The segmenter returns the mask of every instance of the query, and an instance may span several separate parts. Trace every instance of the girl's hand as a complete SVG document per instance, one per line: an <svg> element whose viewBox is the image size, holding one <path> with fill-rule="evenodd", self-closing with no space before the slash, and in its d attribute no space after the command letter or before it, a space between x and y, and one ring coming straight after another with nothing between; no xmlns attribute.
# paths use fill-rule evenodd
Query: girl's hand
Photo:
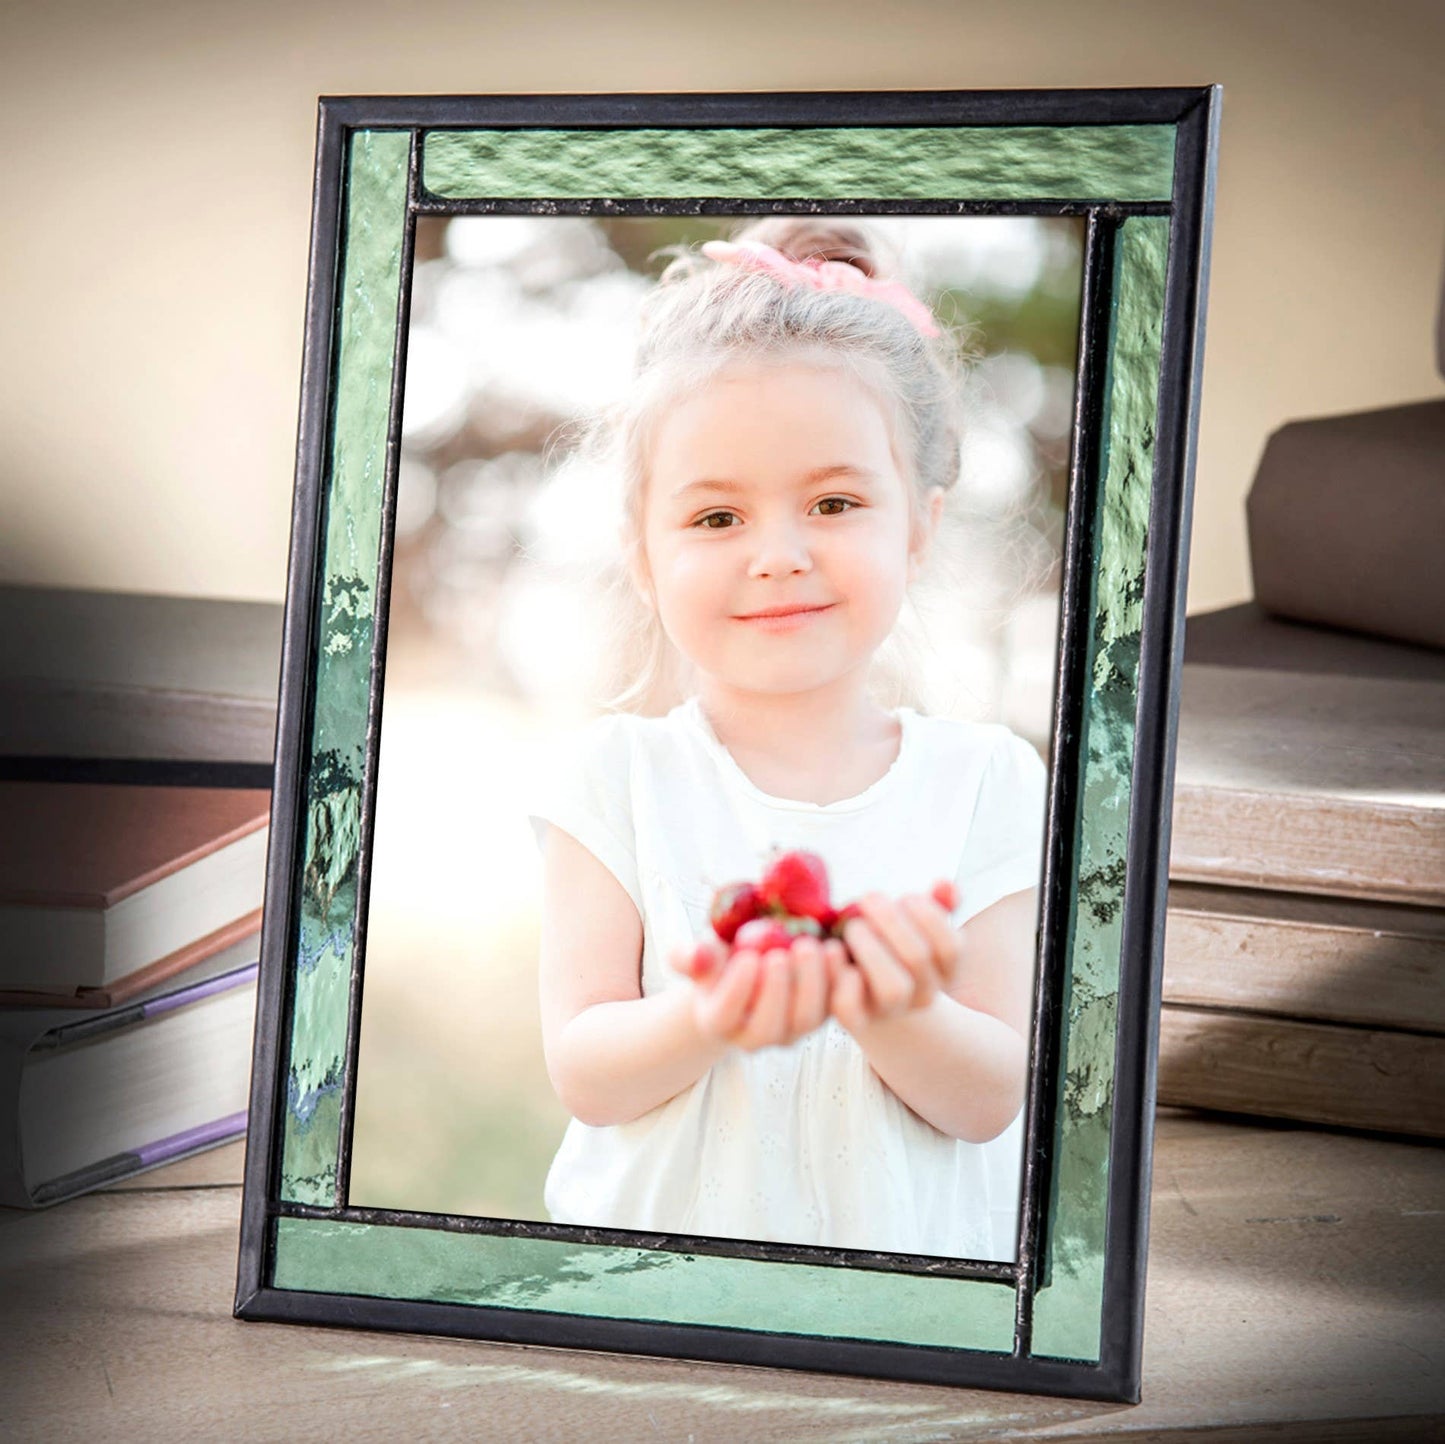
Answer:
<svg viewBox="0 0 1445 1444"><path fill-rule="evenodd" d="M848 920L843 935L853 960L829 963L829 1008L844 1028L855 1035L870 1024L896 1017L928 1005L939 991L948 989L957 979L962 961L962 945L948 915L956 904L956 892L950 882L937 883L930 896L908 895L896 901L872 892L857 900L861 915Z"/></svg>
<svg viewBox="0 0 1445 1444"><path fill-rule="evenodd" d="M833 949L836 963L845 956L842 942L802 936L787 949L771 949L765 953L743 948L729 957L727 946L715 939L675 947L668 956L673 968L694 980L693 1008L695 1024L704 1035L748 1051L789 1045L822 1025L829 1015L828 954Z"/></svg>

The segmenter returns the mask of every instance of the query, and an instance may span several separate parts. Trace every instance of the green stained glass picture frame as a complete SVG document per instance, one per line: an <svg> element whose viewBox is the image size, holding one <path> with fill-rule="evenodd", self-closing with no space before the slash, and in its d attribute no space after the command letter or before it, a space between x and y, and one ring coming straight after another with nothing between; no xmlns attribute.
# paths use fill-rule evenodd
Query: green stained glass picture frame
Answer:
<svg viewBox="0 0 1445 1444"><path fill-rule="evenodd" d="M1218 88L1090 91L769 93L327 98L320 103L300 424L236 1310L242 1319L311 1322L684 1357L1116 1400L1137 1400L1171 796L1219 95ZM775 213L1076 216L1083 222L1084 253L1019 1246L1013 1263L934 1259L355 1207L349 1200L350 1156L410 288L418 217L461 215L742 215Z"/></svg>

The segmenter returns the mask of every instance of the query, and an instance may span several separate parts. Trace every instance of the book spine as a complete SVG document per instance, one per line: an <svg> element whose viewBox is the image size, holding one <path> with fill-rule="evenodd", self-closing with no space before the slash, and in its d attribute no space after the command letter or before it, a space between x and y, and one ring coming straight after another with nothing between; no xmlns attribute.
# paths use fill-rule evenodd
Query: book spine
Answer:
<svg viewBox="0 0 1445 1444"><path fill-rule="evenodd" d="M1321 924L1302 918L1229 915L1227 899L1219 901L1219 911L1180 908L1171 899L1166 937L1163 995L1165 1002L1365 1025L1411 1032L1445 1034L1445 931L1427 910L1408 910L1422 918L1400 917L1401 909L1371 920L1385 926Z"/></svg>
<svg viewBox="0 0 1445 1444"><path fill-rule="evenodd" d="M34 1206L26 1183L21 1153L19 1097L26 1056L34 1034L22 1037L0 1036L0 1206L26 1208Z"/></svg>
<svg viewBox="0 0 1445 1444"><path fill-rule="evenodd" d="M1445 907L1445 876L1439 862L1445 854L1445 810L1280 791L1250 791L1180 782L1174 796L1170 868L1171 880L1259 890L1298 892L1334 898L1370 899L1428 907Z"/></svg>
<svg viewBox="0 0 1445 1444"><path fill-rule="evenodd" d="M161 1164L178 1160L243 1135L247 1125L247 1113L242 1111L204 1125L188 1129L138 1149L115 1155L79 1170L35 1186L28 1206L41 1207L105 1186Z"/></svg>
<svg viewBox="0 0 1445 1444"><path fill-rule="evenodd" d="M158 1016L213 995L254 981L258 977L259 963L252 963L163 996L110 1011L99 1017L81 1020L52 1030L36 1045L37 1050L63 1047Z"/></svg>
<svg viewBox="0 0 1445 1444"><path fill-rule="evenodd" d="M147 1168L197 1152L239 1135L246 1130L247 1112L243 1110L218 1120L183 1131L136 1150L135 1154L142 1168Z"/></svg>
<svg viewBox="0 0 1445 1444"><path fill-rule="evenodd" d="M1161 1014L1158 1097L1159 1103L1416 1136L1445 1138L1445 1038L1345 1025L1306 1023L1269 1016L1164 1004Z"/></svg>

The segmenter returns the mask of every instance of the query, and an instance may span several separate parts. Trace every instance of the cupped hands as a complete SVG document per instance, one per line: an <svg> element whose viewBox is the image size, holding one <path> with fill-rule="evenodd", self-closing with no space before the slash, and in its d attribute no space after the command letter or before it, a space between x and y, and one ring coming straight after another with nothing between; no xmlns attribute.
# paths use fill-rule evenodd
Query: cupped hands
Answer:
<svg viewBox="0 0 1445 1444"><path fill-rule="evenodd" d="M693 1018L700 1033L747 1051L791 1044L822 1025L829 1013L829 976L846 951L841 941L801 936L787 948L756 949L744 947L730 953L728 946L717 939L705 939L694 946L678 945L670 953L671 966L694 981Z"/></svg>
<svg viewBox="0 0 1445 1444"><path fill-rule="evenodd" d="M870 1026L928 1006L937 994L950 988L958 978L962 959L961 939L949 918L957 899L952 883L940 881L928 895L910 894L896 900L876 891L858 898L859 914L847 922L842 933L848 949L844 962L833 964L829 976L829 1009L843 1027L856 1037Z"/></svg>
<svg viewBox="0 0 1445 1444"><path fill-rule="evenodd" d="M747 1051L789 1045L819 1027L832 1015L855 1037L877 1024L926 1006L956 980L962 959L960 939L948 916L956 905L956 889L947 880L938 882L928 895L915 894L893 899L878 891L864 895L843 927L842 939L799 935L786 947L732 950L716 937L674 947L669 954L670 966L694 981L693 1018L701 1034Z"/></svg>

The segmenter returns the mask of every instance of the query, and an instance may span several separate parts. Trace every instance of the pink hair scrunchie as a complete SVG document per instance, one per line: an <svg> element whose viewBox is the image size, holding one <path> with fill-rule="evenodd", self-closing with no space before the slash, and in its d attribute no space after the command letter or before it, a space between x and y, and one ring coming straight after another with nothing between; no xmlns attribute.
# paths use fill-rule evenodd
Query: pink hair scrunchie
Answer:
<svg viewBox="0 0 1445 1444"><path fill-rule="evenodd" d="M734 242L710 240L701 244L701 253L716 261L766 271L787 285L803 284L822 291L838 290L885 302L900 310L923 336L936 336L941 333L930 310L899 282L875 280L848 262L809 260L796 263L771 246L755 241Z"/></svg>

